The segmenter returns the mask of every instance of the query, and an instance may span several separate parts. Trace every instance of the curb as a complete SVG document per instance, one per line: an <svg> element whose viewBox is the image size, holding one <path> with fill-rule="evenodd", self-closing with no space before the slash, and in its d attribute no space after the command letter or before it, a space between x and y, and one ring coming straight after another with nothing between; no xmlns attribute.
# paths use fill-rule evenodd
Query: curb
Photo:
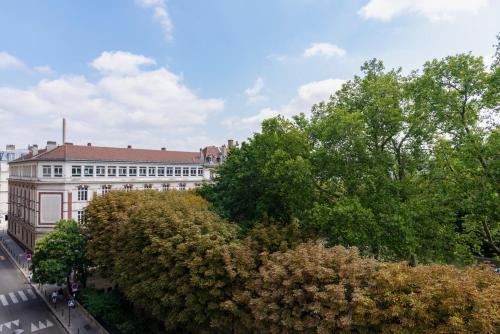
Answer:
<svg viewBox="0 0 500 334"><path fill-rule="evenodd" d="M2 239L0 242L0 246L4 251L7 255L12 263L16 266L25 278L28 283L44 302L50 311L61 325L68 334L72 334L71 329L66 326L65 322L60 319L57 312L56 311L45 298L45 296L41 293L37 287L30 282L29 283L28 277L24 271L19 265L14 258L10 252L9 252L4 244L5 241Z"/></svg>

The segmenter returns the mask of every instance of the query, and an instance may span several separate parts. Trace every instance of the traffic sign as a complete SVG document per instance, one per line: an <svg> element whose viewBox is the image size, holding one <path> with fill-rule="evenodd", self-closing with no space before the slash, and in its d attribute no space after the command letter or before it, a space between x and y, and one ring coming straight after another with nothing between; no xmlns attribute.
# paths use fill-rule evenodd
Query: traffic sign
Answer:
<svg viewBox="0 0 500 334"><path fill-rule="evenodd" d="M77 291L79 287L79 286L77 282L73 282L75 283L72 283L71 287L72 291Z"/></svg>
<svg viewBox="0 0 500 334"><path fill-rule="evenodd" d="M26 256L26 260L29 261L33 260L32 259L32 256L29 252Z"/></svg>
<svg viewBox="0 0 500 334"><path fill-rule="evenodd" d="M68 307L73 308L75 307L75 301L74 299L70 299L69 301L68 299Z"/></svg>

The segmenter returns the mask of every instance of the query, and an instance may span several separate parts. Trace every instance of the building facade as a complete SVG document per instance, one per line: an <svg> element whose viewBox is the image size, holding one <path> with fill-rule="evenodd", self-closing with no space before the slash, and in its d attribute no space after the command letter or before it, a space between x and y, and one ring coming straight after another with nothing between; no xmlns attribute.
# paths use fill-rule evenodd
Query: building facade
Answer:
<svg viewBox="0 0 500 334"><path fill-rule="evenodd" d="M222 163L232 142L226 146L218 147L210 146L195 152L185 152L161 150L151 150L127 148L96 147L89 144L85 146L66 144L57 146L54 142L48 142L46 148L40 151L35 145L29 153L16 160L10 162L9 193L9 211L8 233L33 251L35 241L54 228L55 223L61 219L73 219L81 222L84 217L84 209L92 198L105 194L110 191L155 190L161 191L176 190L181 191L195 188L213 178L213 168Z"/></svg>
<svg viewBox="0 0 500 334"><path fill-rule="evenodd" d="M8 194L9 162L19 158L24 154L28 152L28 150L16 149L15 145L6 145L6 149L1 151L0 152L0 229L6 228L6 219L8 216Z"/></svg>

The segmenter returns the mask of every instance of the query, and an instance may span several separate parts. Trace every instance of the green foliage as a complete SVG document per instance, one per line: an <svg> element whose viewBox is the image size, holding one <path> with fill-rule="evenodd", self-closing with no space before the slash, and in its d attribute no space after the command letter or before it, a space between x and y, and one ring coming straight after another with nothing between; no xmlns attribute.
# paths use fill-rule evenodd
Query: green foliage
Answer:
<svg viewBox="0 0 500 334"><path fill-rule="evenodd" d="M35 282L46 284L59 284L67 281L69 275L73 269L80 280L85 282L89 262L86 255L86 242L84 238L80 233L78 224L74 221L68 221L62 220L56 223L55 229L36 242L34 255L32 260L33 280Z"/></svg>
<svg viewBox="0 0 500 334"><path fill-rule="evenodd" d="M498 157L499 147L498 125L493 122L486 127L480 119L487 114L494 120L499 107L500 69L485 70L482 58L465 53L425 63L422 71L403 75L401 70L386 70L382 62L374 59L361 66L362 74L345 83L328 101L313 106L310 120L301 115L290 122L280 117L264 121L262 130L240 148L232 150L225 163L220 167L214 184L207 186L199 193L213 204L213 210L246 229L253 224L265 221L284 226L297 219L301 229L335 244L359 247L363 253L390 260L417 258L423 262L471 262L473 255L499 256L500 227L498 191L499 185Z"/></svg>
<svg viewBox="0 0 500 334"><path fill-rule="evenodd" d="M91 289L86 288L80 291L80 301L87 311L102 323L111 334L144 334L154 332L158 332L151 321L147 322L135 314L130 308L128 304L120 294L115 290L109 293L104 293Z"/></svg>
<svg viewBox="0 0 500 334"><path fill-rule="evenodd" d="M258 133L247 143L243 143L241 147L231 149L228 159L217 170L218 176L215 185L207 187L200 192L215 205L216 211L226 217L232 218L244 227L250 226L268 216L273 218L276 222L288 222L310 206L315 195L314 183L311 178L312 167L309 158L311 148L307 140L307 136L301 128L300 124L279 117L264 121L262 125L262 133Z"/></svg>

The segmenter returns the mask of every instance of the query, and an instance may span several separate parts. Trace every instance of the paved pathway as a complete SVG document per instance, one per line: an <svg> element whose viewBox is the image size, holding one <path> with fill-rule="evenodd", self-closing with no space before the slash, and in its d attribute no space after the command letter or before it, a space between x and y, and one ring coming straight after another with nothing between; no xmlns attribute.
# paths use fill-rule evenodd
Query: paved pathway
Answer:
<svg viewBox="0 0 500 334"><path fill-rule="evenodd" d="M49 295L60 288L54 285L48 285L40 286L36 284L29 284L27 279L29 264L25 256L25 252L4 230L0 230L0 333L12 333L5 330L22 328L26 333L55 334L63 333L88 334L95 334L99 333L95 325L77 308L73 309L67 308L67 297L59 299L55 306L49 302ZM9 308L10 312L4 312Z"/></svg>

